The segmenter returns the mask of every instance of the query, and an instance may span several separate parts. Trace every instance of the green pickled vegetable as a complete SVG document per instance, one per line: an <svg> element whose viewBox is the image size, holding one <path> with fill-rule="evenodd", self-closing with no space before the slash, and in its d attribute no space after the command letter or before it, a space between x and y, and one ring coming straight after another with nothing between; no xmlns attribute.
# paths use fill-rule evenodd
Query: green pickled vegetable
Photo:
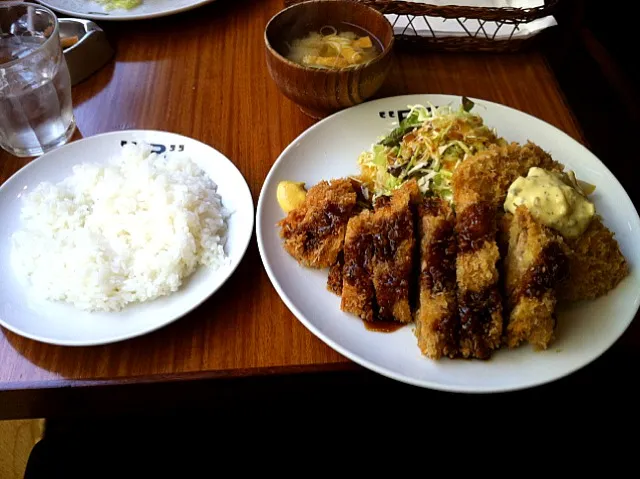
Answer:
<svg viewBox="0 0 640 479"><path fill-rule="evenodd" d="M142 0L97 0L98 3L102 4L107 11L115 9L126 9L128 10L138 6L142 3Z"/></svg>

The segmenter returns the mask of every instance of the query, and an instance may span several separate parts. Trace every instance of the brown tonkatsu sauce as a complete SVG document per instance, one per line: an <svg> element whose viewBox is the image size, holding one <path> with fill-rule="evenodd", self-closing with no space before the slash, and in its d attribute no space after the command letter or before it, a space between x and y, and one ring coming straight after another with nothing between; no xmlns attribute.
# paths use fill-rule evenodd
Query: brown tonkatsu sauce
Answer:
<svg viewBox="0 0 640 479"><path fill-rule="evenodd" d="M372 233L377 259L383 261L392 260L401 243L411 238L413 234L413 219L410 211L406 211L401 214L391 216L376 226L376 230Z"/></svg>
<svg viewBox="0 0 640 479"><path fill-rule="evenodd" d="M486 242L495 239L496 229L495 209L489 202L479 202L465 208L457 217L458 247L460 253L473 252L479 250Z"/></svg>
<svg viewBox="0 0 640 479"><path fill-rule="evenodd" d="M421 272L421 283L434 294L455 289L456 277L456 242L453 222L447 222L434 233L434 238L425 253L425 261L428 267Z"/></svg>
<svg viewBox="0 0 640 479"><path fill-rule="evenodd" d="M568 259L564 252L558 243L553 242L549 244L543 249L538 262L528 270L522 284L522 288L516 293L516 297L522 296L539 298L547 291L555 289L557 285L566 279L569 274L569 264Z"/></svg>
<svg viewBox="0 0 640 479"><path fill-rule="evenodd" d="M405 212L385 218L381 223L377 225L372 235L376 262L393 262L398 250L402 243L413 238L413 220L411 212L408 210ZM408 298L409 292L409 283L411 272L411 261L407 261L406 268L391 267L381 277L381 281L377 282L376 297L379 308L378 315L381 320L394 320L393 308L399 298Z"/></svg>
<svg viewBox="0 0 640 479"><path fill-rule="evenodd" d="M340 252L337 259L336 263L330 267L327 282L327 289L335 294L339 296L342 294L343 277L344 261L344 256L343 252Z"/></svg>
<svg viewBox="0 0 640 479"><path fill-rule="evenodd" d="M450 220L443 221L433 233L428 245L423 254L423 263L420 281L422 289L428 291L432 294L449 293L455 294L456 288L456 260L457 250L455 230L455 222L452 215ZM444 341L443 350L453 352L458 349L459 339L459 318L454 306L449 314L445 314L434 326L436 331L440 334ZM447 214L441 199L427 198L419 206L419 217L431 216L436 217Z"/></svg>
<svg viewBox="0 0 640 479"><path fill-rule="evenodd" d="M460 319L461 331L461 337L471 339L474 345L475 355L479 358L489 358L492 348L486 342L486 337L488 336L492 321L492 314L501 310L501 296L496 288L490 288L481 292L466 291L458 295L458 307Z"/></svg>
<svg viewBox="0 0 640 479"><path fill-rule="evenodd" d="M344 255L354 260L345 262L343 271L344 279L354 284L367 283L371 282L371 278L373 253L373 246L372 239L370 234L360 234L353 240L349 244L345 245Z"/></svg>
<svg viewBox="0 0 640 479"><path fill-rule="evenodd" d="M388 321L378 320L376 321L372 321L370 322L364 321L365 327L367 330L375 332L389 333L394 332L407 325L396 321Z"/></svg>
<svg viewBox="0 0 640 479"><path fill-rule="evenodd" d="M440 342L439 347L443 355L455 357L459 344L459 321L455 298L456 290L456 249L455 221L450 207L438 198L425 198L418 206L418 214L420 229L421 255L420 278L420 294L426 293L425 301L434 300L440 294L446 295L447 310L431 318L433 333L437 334ZM425 222L430 225L428 234L425 230Z"/></svg>
<svg viewBox="0 0 640 479"><path fill-rule="evenodd" d="M491 338L491 329L496 326L494 316L500 315L502 308L502 301L498 288L498 284L488 284L480 291L475 291L458 287L458 309L460 324L460 343L467 345L464 349L469 349L473 357L484 359L489 358L494 345ZM459 254L475 254L487 244L496 242L496 212L494 206L488 202L478 202L468 206L457 215L456 231L458 236L457 246Z"/></svg>
<svg viewBox="0 0 640 479"><path fill-rule="evenodd" d="M360 291L364 292L367 297L375 298L374 289L372 278L373 264L372 264L374 252L372 236L369 232L364 232L359 234L351 241L345 244L344 253L345 262L342 273L343 281L355 286ZM377 315L377 308L374 299L370 302L364 312L365 317L360 318L366 321L371 321L375 319Z"/></svg>
<svg viewBox="0 0 640 479"><path fill-rule="evenodd" d="M460 324L458 316L454 309L450 314L443 316L435 326L437 332L442 335L444 341L443 348L444 353L450 357L456 357L459 345L459 330Z"/></svg>
<svg viewBox="0 0 640 479"><path fill-rule="evenodd" d="M347 223L352 213L353 209L352 205L347 206L340 204L332 203L328 203L322 212L314 222L308 226L304 232L305 236L304 248L309 251L314 249L328 236L332 234Z"/></svg>

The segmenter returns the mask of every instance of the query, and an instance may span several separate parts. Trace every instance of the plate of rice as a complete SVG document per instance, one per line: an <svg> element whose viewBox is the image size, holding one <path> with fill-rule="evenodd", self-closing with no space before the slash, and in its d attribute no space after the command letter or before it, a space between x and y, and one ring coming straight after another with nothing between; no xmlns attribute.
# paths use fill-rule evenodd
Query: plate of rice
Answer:
<svg viewBox="0 0 640 479"><path fill-rule="evenodd" d="M208 299L232 275L245 253L253 231L254 207L251 193L243 176L231 161L208 145L180 135L155 131L124 131L103 134L74 142L38 158L20 170L0 186L0 310L0 324L15 333L41 342L70 346L87 346L116 342L151 332L183 316Z"/></svg>

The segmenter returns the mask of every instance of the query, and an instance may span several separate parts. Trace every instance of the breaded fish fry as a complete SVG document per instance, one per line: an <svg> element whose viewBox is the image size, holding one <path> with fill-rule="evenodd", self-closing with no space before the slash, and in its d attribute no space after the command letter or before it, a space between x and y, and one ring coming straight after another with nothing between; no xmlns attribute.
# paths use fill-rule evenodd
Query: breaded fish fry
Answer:
<svg viewBox="0 0 640 479"><path fill-rule="evenodd" d="M530 142L522 146L516 143L512 143L506 146L492 145L487 149L467 159L458 166L452 179L454 191L457 195L456 204L463 203L468 204L480 201L489 201L496 207L501 209L506 198L509 186L520 176L526 176L531 166L559 172L563 170L563 165L555 161L537 145Z"/></svg>
<svg viewBox="0 0 640 479"><path fill-rule="evenodd" d="M500 260L500 254L497 244L497 212L502 208L509 186L518 176L526 176L530 168L536 166L549 170L562 171L564 167L555 161L539 147L529 142L523 146L515 143L504 146L493 145L462 162L454 172L452 183L456 208L456 230L458 234L457 276L458 292L458 304L461 325L460 352L465 357L488 357L491 350L499 347L502 330L502 311L501 296L498 285L499 279L498 265Z"/></svg>
<svg viewBox="0 0 640 479"><path fill-rule="evenodd" d="M560 298L566 300L573 301L597 298L607 293L618 285L629 274L629 266L621 251L613 233L604 225L601 218L596 216L582 235L575 239L567 239L570 276L571 280L564 283L559 292Z"/></svg>
<svg viewBox="0 0 640 479"><path fill-rule="evenodd" d="M506 344L512 348L525 341L532 344L538 349L546 349L553 339L556 322L555 311L557 300L556 288L568 277L568 261L563 248L561 236L537 222L526 208L521 206L516 211L511 222L509 233L509 245L505 265L507 305L509 310L506 331Z"/></svg>

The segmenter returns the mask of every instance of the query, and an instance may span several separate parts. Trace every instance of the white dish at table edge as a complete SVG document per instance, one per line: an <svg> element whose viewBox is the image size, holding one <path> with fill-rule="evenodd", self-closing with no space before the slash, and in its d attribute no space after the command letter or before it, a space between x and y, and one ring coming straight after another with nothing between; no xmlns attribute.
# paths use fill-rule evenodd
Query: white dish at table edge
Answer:
<svg viewBox="0 0 640 479"><path fill-rule="evenodd" d="M139 336L161 328L183 316L201 304L220 288L233 273L244 256L253 232L254 220L254 206L250 190L243 176L232 162L213 148L199 141L176 134L158 131L130 130L102 134L73 142L33 160L0 186L0 260L0 325L19 335L50 344L70 346L87 346L111 343ZM229 264L217 270L201 266L175 293L152 301L130 305L118 312L84 312L68 304L35 298L29 288L18 277L11 265L11 236L20 226L21 195L44 181L58 182L71 174L73 166L84 162L104 164L113 156L119 156L122 141L139 141L165 146L168 152L172 147L177 151L182 150L212 178L217 185L224 207L231 211L224 250L230 258Z"/></svg>
<svg viewBox="0 0 640 479"><path fill-rule="evenodd" d="M95 20L117 21L149 19L172 15L193 9L214 1L216 0L144 0L141 5L130 10L122 9L117 9L106 11L103 6L96 2L80 0L36 0L41 4L55 11L79 18Z"/></svg>
<svg viewBox="0 0 640 479"><path fill-rule="evenodd" d="M258 201L256 229L259 249L267 273L279 295L290 310L310 331L335 350L362 366L393 379L419 386L445 391L478 393L516 390L543 384L563 377L585 366L600 356L621 336L633 319L640 304L640 218L629 197L613 174L586 148L557 128L530 115L502 105L474 98L476 105L473 111L481 115L488 126L496 128L499 136L522 143L530 140L549 152L555 159L576 172L578 178L597 185L593 200L606 225L613 231L630 266L631 273L614 291L596 300L570 304L558 309L557 338L547 351L536 352L528 345L512 350L503 349L494 353L489 361L444 359L433 361L421 355L411 325L392 333L368 332L360 318L339 311L340 298L326 289L327 271L304 268L285 252L276 223L284 216L276 200L276 187L280 180L304 181L308 188L319 181L358 174L357 157L397 124L398 112L410 105L424 103L460 105L459 96L423 94L380 99L339 112L321 121L303 133L286 148L274 164L265 181Z"/></svg>

